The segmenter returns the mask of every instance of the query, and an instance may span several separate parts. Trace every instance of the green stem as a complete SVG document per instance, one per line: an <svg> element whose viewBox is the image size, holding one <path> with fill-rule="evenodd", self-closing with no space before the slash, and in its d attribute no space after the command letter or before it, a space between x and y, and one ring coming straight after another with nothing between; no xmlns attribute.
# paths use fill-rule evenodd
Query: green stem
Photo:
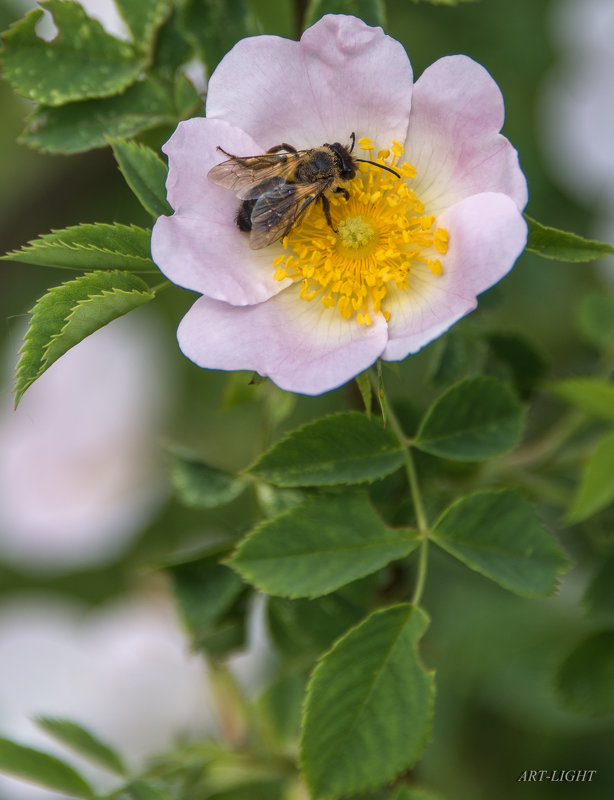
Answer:
<svg viewBox="0 0 614 800"><path fill-rule="evenodd" d="M150 290L154 295L159 291L168 287L172 285L170 281L166 280L165 280L160 283L152 287L150 287Z"/></svg>
<svg viewBox="0 0 614 800"><path fill-rule="evenodd" d="M403 457L406 474L418 525L418 530L421 538L417 578L411 602L417 606L421 600L426 581L428 562L429 526L425 511L414 461L411 451L410 441L406 436L398 419L384 392L380 399L387 419L403 450ZM380 377L370 373L374 390L379 393Z"/></svg>

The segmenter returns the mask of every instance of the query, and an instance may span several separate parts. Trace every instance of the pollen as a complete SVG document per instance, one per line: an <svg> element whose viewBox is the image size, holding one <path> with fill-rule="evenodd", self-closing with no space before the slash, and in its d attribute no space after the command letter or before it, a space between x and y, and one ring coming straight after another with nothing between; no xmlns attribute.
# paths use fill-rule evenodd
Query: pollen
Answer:
<svg viewBox="0 0 614 800"><path fill-rule="evenodd" d="M403 161L404 147L394 140L388 148L376 150L372 140L365 137L356 142L372 164L360 162L356 177L343 185L349 195L348 200L340 194L329 195L331 227L327 221L321 204L314 205L299 224L292 229L282 242L284 250L273 262L275 280L290 279L300 285L300 298L309 302L320 302L328 309L336 309L342 319L354 319L361 325L371 326L374 316L381 314L387 321L391 317L386 302L394 292L412 292L412 276L418 275L435 280L444 273L449 236L444 228L438 227L436 217L428 213L410 185L417 172L410 163ZM378 164L394 169L401 177L379 168Z"/></svg>

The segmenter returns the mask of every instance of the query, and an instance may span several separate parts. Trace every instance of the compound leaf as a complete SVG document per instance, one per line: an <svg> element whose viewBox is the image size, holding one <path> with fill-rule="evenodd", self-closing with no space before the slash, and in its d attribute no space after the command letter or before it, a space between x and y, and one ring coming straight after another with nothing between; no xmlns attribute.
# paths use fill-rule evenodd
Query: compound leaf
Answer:
<svg viewBox="0 0 614 800"><path fill-rule="evenodd" d="M169 215L173 212L166 199L166 192L165 183L168 171L167 167L153 150L142 144L119 139L109 139L115 158L126 181L145 209L155 218L164 215Z"/></svg>
<svg viewBox="0 0 614 800"><path fill-rule="evenodd" d="M60 760L46 753L17 744L4 738L0 738L0 771L11 775L40 785L50 790L59 792L73 797L90 799L95 797L93 791L82 776L71 767Z"/></svg>

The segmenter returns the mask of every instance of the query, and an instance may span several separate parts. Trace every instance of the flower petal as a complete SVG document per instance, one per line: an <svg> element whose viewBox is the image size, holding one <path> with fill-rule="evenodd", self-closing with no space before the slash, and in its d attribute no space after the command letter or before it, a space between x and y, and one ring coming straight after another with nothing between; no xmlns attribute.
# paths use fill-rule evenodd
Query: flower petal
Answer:
<svg viewBox="0 0 614 800"><path fill-rule="evenodd" d="M183 353L201 367L226 370L252 370L269 377L282 389L309 395L317 395L340 386L371 365L381 354L386 343L387 331L382 314L375 318L371 326L362 326L352 320L343 320L336 309L325 309L320 302L307 302L299 298L300 285L295 285L262 304L245 307L236 307L203 297L197 300L180 324L177 336Z"/></svg>
<svg viewBox="0 0 614 800"><path fill-rule="evenodd" d="M287 141L299 149L336 141L347 143L353 131L357 137L368 136L388 146L392 138L402 142L406 134L411 101L412 75L411 65L401 44L383 33L382 28L372 28L357 18L343 15L328 15L306 30L299 43L274 36L259 36L241 40L221 61L210 80L206 109L208 118L224 119L245 130L265 149Z"/></svg>
<svg viewBox="0 0 614 800"><path fill-rule="evenodd" d="M384 360L399 360L414 352L443 333L453 324L477 306L476 296L501 279L511 268L525 246L527 233L527 226L515 204L506 194L484 193L466 199L444 212L438 221L450 234L449 250L443 260L443 274L435 277L426 266L420 272L411 270L409 290L388 295L386 299L386 309L390 311L389 332L390 340L383 354Z"/></svg>
<svg viewBox="0 0 614 800"><path fill-rule="evenodd" d="M466 56L458 55L439 59L424 72L415 84L405 157L417 168L417 177L411 185L430 213L437 213L464 198L483 192L499 192L509 195L521 211L527 203L527 185L518 162L518 154L507 139L499 133L504 121L504 107L502 95L496 83L483 67Z"/></svg>
<svg viewBox="0 0 614 800"><path fill-rule="evenodd" d="M181 123L163 149L169 155L168 198L176 213L171 217L159 217L152 232L152 257L165 275L176 284L220 300L231 301L237 305L264 301L284 288L285 283L273 280L274 270L271 262L281 250L280 244L262 250L252 250L249 245L249 237L239 231L235 223L236 212L240 202L232 192L207 180L207 172L226 157L216 149L220 145L229 152L240 155L257 154L261 149L247 134L223 121L195 118Z"/></svg>

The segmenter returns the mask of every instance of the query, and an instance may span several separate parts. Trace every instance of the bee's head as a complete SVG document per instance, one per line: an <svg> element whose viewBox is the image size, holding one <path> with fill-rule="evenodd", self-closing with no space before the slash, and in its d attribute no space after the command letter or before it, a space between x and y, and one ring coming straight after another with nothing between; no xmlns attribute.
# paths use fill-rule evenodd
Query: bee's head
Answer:
<svg viewBox="0 0 614 800"><path fill-rule="evenodd" d="M336 141L334 144L327 145L334 154L337 160L337 164L339 171L339 178L343 180L350 180L355 177L356 171L355 160L351 154L350 150L345 146Z"/></svg>

